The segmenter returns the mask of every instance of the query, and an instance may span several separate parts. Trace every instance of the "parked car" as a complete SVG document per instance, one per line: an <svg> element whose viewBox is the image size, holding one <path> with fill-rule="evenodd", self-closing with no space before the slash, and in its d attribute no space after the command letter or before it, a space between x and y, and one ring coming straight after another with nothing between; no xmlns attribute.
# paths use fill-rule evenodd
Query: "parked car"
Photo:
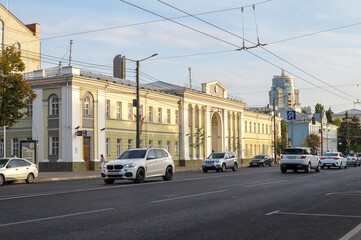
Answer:
<svg viewBox="0 0 361 240"><path fill-rule="evenodd" d="M115 160L103 164L102 169L101 175L103 179L106 184L112 184L116 180L120 180L124 179L133 180L138 183L143 182L145 178L157 177L161 177L165 180L168 181L172 179L175 167L174 162L172 157L165 149L157 148L150 148L148 149L129 149L122 154Z"/></svg>
<svg viewBox="0 0 361 240"><path fill-rule="evenodd" d="M317 152L313 152L311 148L305 147L296 147L292 148L288 148L284 149L284 150L281 157L281 163L280 167L282 173L286 173L288 169L292 169L295 173L299 170L304 170L308 173L311 172L311 169L315 169L316 172L320 172L320 159L317 155Z"/></svg>
<svg viewBox="0 0 361 240"><path fill-rule="evenodd" d="M35 164L25 159L19 158L2 158L4 159L0 159L0 185L2 185L6 182L8 183L12 183L17 180L24 180L29 184L33 183L34 181L38 176L38 166Z"/></svg>
<svg viewBox="0 0 361 240"><path fill-rule="evenodd" d="M207 173L209 169L210 170L216 170L217 172L221 171L222 172L226 170L227 169L232 169L233 171L237 171L238 166L238 162L236 154L233 152L212 152L207 159L203 160L202 165L202 169L204 173Z"/></svg>
<svg viewBox="0 0 361 240"><path fill-rule="evenodd" d="M355 155L353 156L348 156L346 157L347 161L347 165L351 165L356 167L359 166L360 166L360 159L356 157L358 156Z"/></svg>
<svg viewBox="0 0 361 240"><path fill-rule="evenodd" d="M259 166L257 167L261 166L264 167L266 165L270 166L271 168L272 164L272 158L270 156L266 155L258 155L254 156L252 160L249 164L250 167Z"/></svg>
<svg viewBox="0 0 361 240"><path fill-rule="evenodd" d="M356 156L359 160L361 163L361 153L357 153Z"/></svg>
<svg viewBox="0 0 361 240"><path fill-rule="evenodd" d="M324 167L330 168L331 167L337 167L341 169L342 167L347 168L347 160L342 152L326 152L321 158L321 166L322 170Z"/></svg>

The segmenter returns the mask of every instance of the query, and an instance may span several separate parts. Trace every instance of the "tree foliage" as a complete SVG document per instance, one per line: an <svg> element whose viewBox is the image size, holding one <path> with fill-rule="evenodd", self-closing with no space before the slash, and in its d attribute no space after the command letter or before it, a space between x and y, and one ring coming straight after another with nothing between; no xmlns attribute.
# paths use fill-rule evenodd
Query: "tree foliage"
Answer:
<svg viewBox="0 0 361 240"><path fill-rule="evenodd" d="M327 122L333 124L334 122L332 118L333 112L331 109L331 106L326 112L326 114Z"/></svg>
<svg viewBox="0 0 361 240"><path fill-rule="evenodd" d="M312 150L316 152L320 146L320 137L317 135L313 133L312 133L308 135L305 140L305 145L308 147L312 148Z"/></svg>
<svg viewBox="0 0 361 240"><path fill-rule="evenodd" d="M315 113L320 113L324 110L324 106L319 103L318 102L315 106Z"/></svg>
<svg viewBox="0 0 361 240"><path fill-rule="evenodd" d="M341 126L342 122L343 121L339 118L336 118L333 123L335 125L339 127Z"/></svg>
<svg viewBox="0 0 361 240"><path fill-rule="evenodd" d="M354 116L350 119L347 114L343 121L338 129L338 143L342 143L338 146L338 150L342 152L347 153L347 146L348 148L347 140L349 136L350 144L350 149L348 150L352 150L356 152L361 152L361 126L360 121L358 117ZM348 129L348 135L347 132L347 127Z"/></svg>
<svg viewBox="0 0 361 240"><path fill-rule="evenodd" d="M36 98L36 94L35 94L27 80L23 79L23 77L20 72L24 71L25 66L21 59L21 52L17 50L13 47L8 47L2 50L0 58L0 126L13 126L17 121L17 120L22 118L26 113L25 109L27 108L29 99L31 102Z"/></svg>

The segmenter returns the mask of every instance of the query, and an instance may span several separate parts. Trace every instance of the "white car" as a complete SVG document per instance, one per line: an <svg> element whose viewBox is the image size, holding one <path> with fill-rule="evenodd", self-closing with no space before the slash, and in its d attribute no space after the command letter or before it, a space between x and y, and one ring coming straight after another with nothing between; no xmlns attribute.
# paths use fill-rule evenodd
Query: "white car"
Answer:
<svg viewBox="0 0 361 240"><path fill-rule="evenodd" d="M38 175L38 166L35 164L30 162L30 161L20 158L3 158L5 159L0 159L0 185L2 185L6 182L8 183L12 183L17 180L24 180L29 184L33 183L35 179Z"/></svg>
<svg viewBox="0 0 361 240"><path fill-rule="evenodd" d="M106 184L112 184L116 180L120 180L124 179L133 180L138 183L143 182L145 178L156 177L163 177L163 179L167 181L172 179L175 168L174 162L172 157L165 149L157 148L150 148L148 149L129 149L122 154L115 160L103 164L102 169L101 175L103 179Z"/></svg>
<svg viewBox="0 0 361 240"><path fill-rule="evenodd" d="M203 160L202 165L202 169L204 173L207 173L209 169L210 170L216 170L217 172L221 171L222 172L226 170L228 167L228 169L232 169L233 171L237 171L238 166L238 162L236 154L233 152L213 152L207 159Z"/></svg>
<svg viewBox="0 0 361 240"><path fill-rule="evenodd" d="M282 173L286 173L289 168L295 172L299 170L304 170L308 173L311 172L311 169L315 169L316 172L320 172L320 159L317 155L317 153L312 151L312 149L307 147L297 147L293 148L285 148L281 157L281 163L280 167Z"/></svg>
<svg viewBox="0 0 361 240"><path fill-rule="evenodd" d="M322 170L324 167L330 168L331 167L338 167L340 170L342 167L347 168L347 160L344 155L343 153L337 152L326 152L321 158L321 166Z"/></svg>

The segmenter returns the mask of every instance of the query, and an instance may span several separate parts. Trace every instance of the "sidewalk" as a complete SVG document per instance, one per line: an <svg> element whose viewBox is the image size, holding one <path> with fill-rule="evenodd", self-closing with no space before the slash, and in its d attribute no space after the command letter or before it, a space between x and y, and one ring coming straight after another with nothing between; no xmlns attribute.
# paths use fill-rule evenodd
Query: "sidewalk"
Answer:
<svg viewBox="0 0 361 240"><path fill-rule="evenodd" d="M88 179L94 179L101 178L101 173L100 169L98 169L94 171L74 172L39 172L38 176L35 180L35 182L40 182L59 181L73 180ZM200 166L195 166L190 167L176 167L175 172L195 171L199 171L201 172L202 170Z"/></svg>

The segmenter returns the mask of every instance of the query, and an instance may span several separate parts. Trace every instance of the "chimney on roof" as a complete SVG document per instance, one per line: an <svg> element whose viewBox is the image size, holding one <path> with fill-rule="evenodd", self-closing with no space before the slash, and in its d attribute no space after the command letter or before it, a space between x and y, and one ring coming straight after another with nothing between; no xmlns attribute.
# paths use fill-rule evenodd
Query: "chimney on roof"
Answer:
<svg viewBox="0 0 361 240"><path fill-rule="evenodd" d="M113 60L113 76L117 78L125 79L126 77L126 60L125 56L117 55Z"/></svg>
<svg viewBox="0 0 361 240"><path fill-rule="evenodd" d="M39 24L38 23L35 23L31 24L25 25L29 30L33 32L34 35L36 35L40 33L39 26Z"/></svg>

